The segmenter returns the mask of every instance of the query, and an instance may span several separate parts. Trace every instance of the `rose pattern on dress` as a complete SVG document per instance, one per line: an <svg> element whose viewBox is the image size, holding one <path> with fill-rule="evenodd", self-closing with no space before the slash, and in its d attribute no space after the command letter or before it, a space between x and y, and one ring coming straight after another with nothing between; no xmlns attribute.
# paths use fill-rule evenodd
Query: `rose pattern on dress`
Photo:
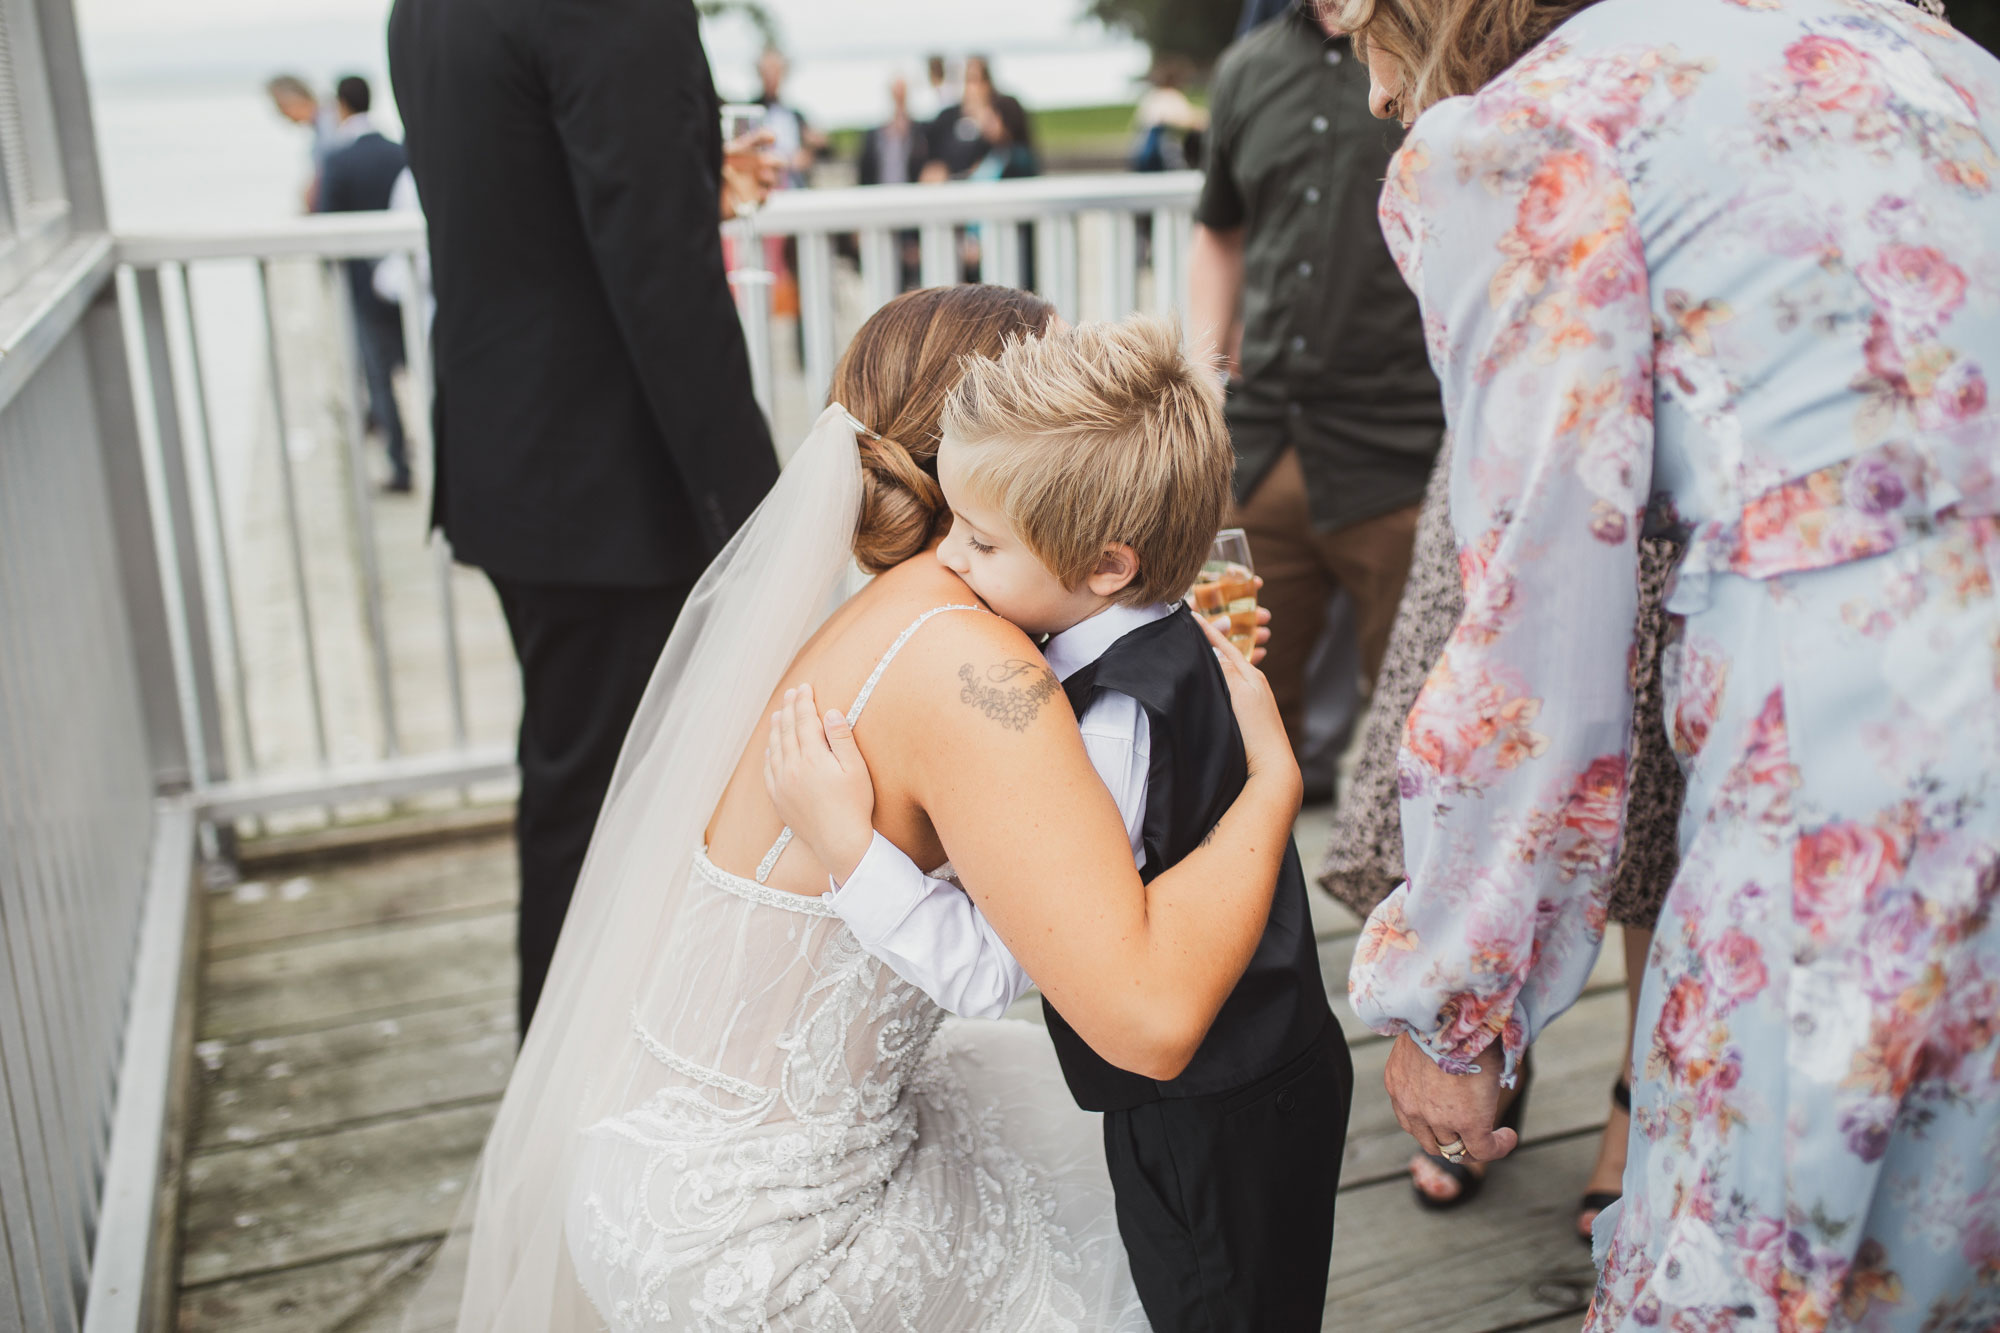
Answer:
<svg viewBox="0 0 2000 1333"><path fill-rule="evenodd" d="M1605 870L1620 840L1637 533L1646 512L1669 514L1690 543L1669 599L1666 725L1688 779L1680 869L1656 932L1638 1030L1631 1168L1588 1331L1966 1333L2000 1328L2000 478L2000 423L1988 384L2000 349L2000 68L1945 24L1897 0L1686 0L1608 0L1586 9L1481 91L1428 109L1392 164L1381 200L1385 236L1419 300L1455 443L1450 485L1466 611L1406 721L1399 771L1408 880L1370 916L1349 981L1355 1011L1378 1032L1407 1032L1449 1071L1500 1058L1510 1078L1527 1043L1577 997L1601 943Z"/></svg>

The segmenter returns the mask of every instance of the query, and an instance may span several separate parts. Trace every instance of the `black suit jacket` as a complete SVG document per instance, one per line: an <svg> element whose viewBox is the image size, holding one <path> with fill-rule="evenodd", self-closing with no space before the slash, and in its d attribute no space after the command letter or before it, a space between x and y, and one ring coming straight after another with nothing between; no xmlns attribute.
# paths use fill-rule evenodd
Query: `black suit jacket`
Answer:
<svg viewBox="0 0 2000 1333"><path fill-rule="evenodd" d="M384 210L388 207L393 186L406 165L404 147L372 129L328 153L322 165L315 204L316 212L331 213ZM377 296L371 283L376 260L350 259L343 264L358 318L375 321L394 340L394 360L402 358L399 317L396 307Z"/></svg>
<svg viewBox="0 0 2000 1333"><path fill-rule="evenodd" d="M434 329L436 480L434 515L461 559L502 577L549 584L654 586L693 578L755 507L778 473L766 426L752 396L747 353L723 268L719 230L720 115L691 0L397 0L388 23L390 66L413 172L427 219L437 308Z"/></svg>
<svg viewBox="0 0 2000 1333"><path fill-rule="evenodd" d="M371 129L325 155L315 206L321 212L378 211L388 207L394 184L406 163L404 147Z"/></svg>

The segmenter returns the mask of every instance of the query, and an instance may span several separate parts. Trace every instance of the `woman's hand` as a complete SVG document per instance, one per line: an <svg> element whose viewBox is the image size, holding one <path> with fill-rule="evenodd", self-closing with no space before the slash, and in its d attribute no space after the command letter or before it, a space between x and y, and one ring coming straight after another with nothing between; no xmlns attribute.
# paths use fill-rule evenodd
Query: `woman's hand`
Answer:
<svg viewBox="0 0 2000 1333"><path fill-rule="evenodd" d="M1303 794L1302 779L1273 696L1266 679L1210 620L1197 614L1196 618L1214 647L1221 664L1245 748L1249 775L1254 779L1290 785L1294 807Z"/></svg>
<svg viewBox="0 0 2000 1333"><path fill-rule="evenodd" d="M1509 1154L1519 1142L1515 1130L1494 1127L1500 1113L1503 1091L1500 1082L1503 1061L1497 1048L1489 1047L1477 1073L1455 1075L1443 1071L1407 1033L1397 1037L1385 1068L1384 1081L1399 1123L1427 1154L1453 1157L1441 1149L1457 1144L1463 1146L1463 1160L1488 1163Z"/></svg>
<svg viewBox="0 0 2000 1333"><path fill-rule="evenodd" d="M810 685L786 691L780 708L772 716L765 758L765 786L780 817L830 871L837 883L845 883L872 843L873 782L845 715L834 709L820 718Z"/></svg>

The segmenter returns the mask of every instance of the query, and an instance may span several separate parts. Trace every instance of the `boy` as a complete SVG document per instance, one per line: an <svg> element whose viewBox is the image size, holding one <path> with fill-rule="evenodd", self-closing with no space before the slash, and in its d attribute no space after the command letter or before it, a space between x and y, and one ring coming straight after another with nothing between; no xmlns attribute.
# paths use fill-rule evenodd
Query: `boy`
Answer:
<svg viewBox="0 0 2000 1333"><path fill-rule="evenodd" d="M937 471L954 523L938 554L992 610L1046 640L1044 653L1076 712L1089 756L1123 813L1141 874L1148 881L1194 849L1243 787L1246 763L1222 675L1202 630L1174 603L1194 581L1222 515L1233 458L1213 376L1185 357L1173 324L1143 318L1055 331L970 366L946 409ZM1296 849L1288 849L1267 927L1249 966L1185 1071L1163 1083L1117 1068L1095 1054L1045 1001L1048 1027L1072 1092L1083 1109L1101 1112L1119 1223L1141 1299L1156 1333L1221 1329L1279 1333L1320 1328L1352 1074L1346 1046L1325 1000ZM830 900L863 945L954 1013L996 1017L1032 983L958 886L928 877L879 834ZM784 815L831 793L774 791ZM828 731L848 767L861 762L843 725ZM967 671L965 702L978 706L982 683Z"/></svg>

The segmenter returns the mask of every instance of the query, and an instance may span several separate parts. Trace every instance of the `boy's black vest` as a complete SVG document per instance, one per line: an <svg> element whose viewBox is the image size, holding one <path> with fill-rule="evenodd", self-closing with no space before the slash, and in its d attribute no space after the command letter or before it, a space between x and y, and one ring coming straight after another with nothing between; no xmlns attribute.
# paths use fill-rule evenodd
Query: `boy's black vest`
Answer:
<svg viewBox="0 0 2000 1333"><path fill-rule="evenodd" d="M1150 728L1150 765L1142 837L1146 859L1141 878L1149 882L1193 851L1235 800L1248 779L1244 751L1220 667L1205 636L1188 612L1178 610L1119 638L1098 660L1069 676L1064 689L1079 718L1100 690L1127 695L1142 705ZM1048 1026L1071 1092L1080 1106L1093 1111L1123 1110L1162 1098L1202 1096L1234 1089L1272 1072L1304 1051L1331 1018L1316 952L1300 862L1289 838L1268 923L1249 965L1192 1060L1179 1077L1162 1083L1116 1067L1099 1057L1045 1001Z"/></svg>

